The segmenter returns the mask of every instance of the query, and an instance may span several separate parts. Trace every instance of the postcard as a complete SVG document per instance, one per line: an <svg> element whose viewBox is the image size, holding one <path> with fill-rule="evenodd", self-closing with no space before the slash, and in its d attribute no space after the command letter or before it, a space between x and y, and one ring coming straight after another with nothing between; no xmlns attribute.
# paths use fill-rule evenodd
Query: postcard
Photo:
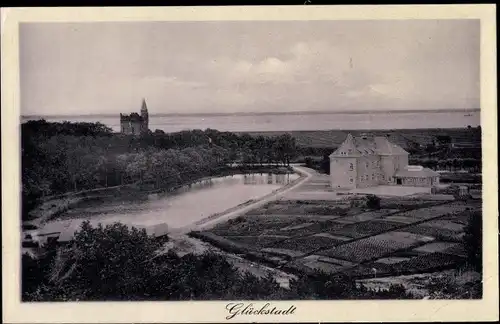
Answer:
<svg viewBox="0 0 500 324"><path fill-rule="evenodd" d="M498 320L498 241L495 6L489 5L397 6L310 6L251 7L2 8L2 237L4 322L11 323L328 322L372 322L469 321Z"/></svg>

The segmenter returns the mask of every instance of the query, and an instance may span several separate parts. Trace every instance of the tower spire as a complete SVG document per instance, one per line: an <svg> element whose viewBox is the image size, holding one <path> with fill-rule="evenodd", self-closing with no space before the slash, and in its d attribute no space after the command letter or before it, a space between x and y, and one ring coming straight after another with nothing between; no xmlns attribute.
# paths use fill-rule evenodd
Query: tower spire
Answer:
<svg viewBox="0 0 500 324"><path fill-rule="evenodd" d="M145 98L142 99L141 112L145 111L143 112L147 112L148 111L146 103Z"/></svg>
<svg viewBox="0 0 500 324"><path fill-rule="evenodd" d="M147 107L146 102L144 97L142 100L141 111L140 111L142 119L141 129L142 133L147 133L149 128L149 116Z"/></svg>

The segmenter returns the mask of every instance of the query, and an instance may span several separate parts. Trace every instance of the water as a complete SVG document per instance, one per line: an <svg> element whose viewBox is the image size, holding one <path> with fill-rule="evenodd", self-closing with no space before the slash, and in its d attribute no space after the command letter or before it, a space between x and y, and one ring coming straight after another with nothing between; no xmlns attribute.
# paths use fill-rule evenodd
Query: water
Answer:
<svg viewBox="0 0 500 324"><path fill-rule="evenodd" d="M170 116L150 114L150 130L158 129L168 132L173 132L191 129L204 129L209 128L221 131L246 132L276 131L279 124L279 131L321 130L394 129L443 128L460 128L470 126L475 127L480 125L480 111L466 112L455 111L449 112L426 112L404 112L354 113L310 113L276 114L234 115L196 115ZM73 116L42 116L22 117L22 121L44 118L48 121L101 122L116 131L120 131L119 114L115 116L105 115Z"/></svg>
<svg viewBox="0 0 500 324"><path fill-rule="evenodd" d="M297 174L250 174L216 178L183 189L175 194L153 194L143 198L125 201L121 200L93 201L85 202L62 215L62 220L53 221L44 227L43 232L47 232L59 230L69 232L76 230L83 220L89 220L94 226L99 223L106 224L118 222L143 228L162 228L166 223L169 230L191 225L202 219L214 214L219 213L250 200L258 199L280 188L299 177Z"/></svg>

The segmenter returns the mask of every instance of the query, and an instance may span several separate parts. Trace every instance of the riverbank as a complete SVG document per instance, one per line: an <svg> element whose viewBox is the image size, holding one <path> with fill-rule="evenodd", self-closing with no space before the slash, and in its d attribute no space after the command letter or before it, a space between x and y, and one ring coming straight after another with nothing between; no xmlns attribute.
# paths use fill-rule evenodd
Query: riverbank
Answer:
<svg viewBox="0 0 500 324"><path fill-rule="evenodd" d="M284 166L256 165L246 166L240 165L237 165L217 170L214 175L202 177L188 181L174 187L158 188L152 188L146 184L130 184L119 186L105 188L93 189L60 195L44 201L37 207L30 212L27 222L36 226L40 226L66 212L83 202L90 200L96 199L119 198L147 196L152 194L167 193L174 195L183 189L187 188L198 183L208 182L214 179L241 174L263 173L282 174L293 173L293 168ZM231 210L240 206L251 202L247 202L231 208ZM218 215L212 215L213 218Z"/></svg>
<svg viewBox="0 0 500 324"><path fill-rule="evenodd" d="M178 231L181 233L187 233L194 231L210 228L218 223L244 214L252 209L258 208L272 201L277 199L288 192L300 186L313 176L306 168L295 165L291 165L292 169L295 173L299 174L299 178L280 188L256 200L251 200L237 206L231 208L223 212L211 215L197 222L191 226L184 227Z"/></svg>

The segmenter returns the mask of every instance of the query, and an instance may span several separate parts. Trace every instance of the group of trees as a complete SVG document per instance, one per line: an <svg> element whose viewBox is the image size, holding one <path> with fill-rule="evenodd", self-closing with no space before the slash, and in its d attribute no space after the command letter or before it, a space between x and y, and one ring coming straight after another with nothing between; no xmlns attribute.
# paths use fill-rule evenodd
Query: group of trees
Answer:
<svg viewBox="0 0 500 324"><path fill-rule="evenodd" d="M465 170L475 172L481 172L481 166L482 164L481 159L471 158L464 158L442 159L420 159L410 158L410 164L422 165L423 166L435 170L449 170L447 171Z"/></svg>
<svg viewBox="0 0 500 324"><path fill-rule="evenodd" d="M357 286L353 280L343 276L334 276L319 272L312 277L303 275L290 282L290 289L282 288L271 275L261 278L238 270L221 255L210 252L200 255L189 254L181 257L170 251L162 254L157 254L161 244L143 230L139 230L117 223L105 226L92 227L89 223L84 223L69 245L57 248L51 247L45 256L36 260L24 254L22 266L22 284L23 300L28 301L122 300L194 300L296 299L395 298L412 298L401 286L395 286L388 290L377 291Z"/></svg>
<svg viewBox="0 0 500 324"><path fill-rule="evenodd" d="M22 126L22 187L24 210L28 210L36 204L38 198L58 194L125 184L151 182L158 188L176 186L200 177L216 174L234 162L241 165L256 164L289 164L296 153L295 140L289 135L273 137L253 137L247 134L240 135L208 129L204 131L200 130L185 131L169 134L157 131L141 137L113 134L110 128L98 123L52 123L43 120L26 122Z"/></svg>

